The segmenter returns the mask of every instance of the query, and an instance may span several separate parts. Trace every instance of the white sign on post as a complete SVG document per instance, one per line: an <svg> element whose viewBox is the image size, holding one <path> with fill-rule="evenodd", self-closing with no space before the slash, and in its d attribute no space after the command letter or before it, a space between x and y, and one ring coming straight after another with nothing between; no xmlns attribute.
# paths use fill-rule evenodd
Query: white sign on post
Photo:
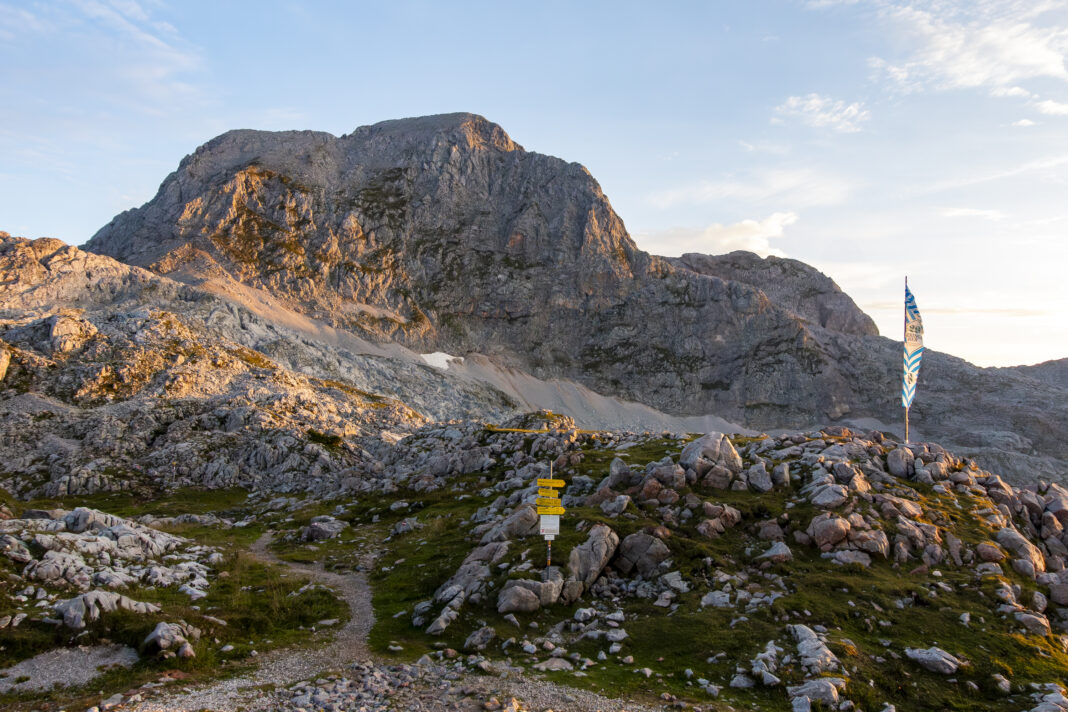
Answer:
<svg viewBox="0 0 1068 712"><path fill-rule="evenodd" d="M560 531L560 515L540 515L540 534L547 540L551 541Z"/></svg>

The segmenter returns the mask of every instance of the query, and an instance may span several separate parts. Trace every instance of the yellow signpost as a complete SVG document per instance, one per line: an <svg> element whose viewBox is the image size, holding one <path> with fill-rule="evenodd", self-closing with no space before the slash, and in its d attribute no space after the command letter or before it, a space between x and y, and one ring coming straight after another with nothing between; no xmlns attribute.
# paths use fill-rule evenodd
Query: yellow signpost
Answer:
<svg viewBox="0 0 1068 712"><path fill-rule="evenodd" d="M559 515L564 514L565 509L561 506L562 502L556 489L566 486L565 480L552 478L552 462L550 462L550 478L537 478L538 495L536 499L537 511L540 518L540 526L541 532L547 542L547 565L551 567L551 542L559 532Z"/></svg>

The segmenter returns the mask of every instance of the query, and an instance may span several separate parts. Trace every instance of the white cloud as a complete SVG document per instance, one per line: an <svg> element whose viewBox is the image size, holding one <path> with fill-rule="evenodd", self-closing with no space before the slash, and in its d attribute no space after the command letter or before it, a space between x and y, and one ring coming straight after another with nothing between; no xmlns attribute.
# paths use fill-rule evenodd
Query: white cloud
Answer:
<svg viewBox="0 0 1068 712"><path fill-rule="evenodd" d="M998 86L991 90L991 95L995 97L1017 97L1028 98L1032 96L1031 92L1019 86L1005 87Z"/></svg>
<svg viewBox="0 0 1068 712"><path fill-rule="evenodd" d="M1061 116L1068 115L1068 103L1059 102L1051 100L1046 100L1035 103L1035 107L1042 113L1048 115L1054 115Z"/></svg>
<svg viewBox="0 0 1068 712"><path fill-rule="evenodd" d="M790 169L768 170L758 174L740 179L732 177L716 181L702 181L693 185L661 191L650 196L649 201L661 209L683 204L704 204L725 201L746 201L755 205L773 203L795 209L802 207L841 204L848 196L852 186L838 177L819 173L809 169Z"/></svg>
<svg viewBox="0 0 1068 712"><path fill-rule="evenodd" d="M798 119L808 126L819 128L829 128L836 131L847 133L860 131L859 124L871 118L869 112L860 101L848 104L841 100L833 100L815 93L804 96L792 96L774 110L781 116Z"/></svg>
<svg viewBox="0 0 1068 712"><path fill-rule="evenodd" d="M1004 96L1023 96L1026 90L1017 85L1023 80L1050 78L1068 81L1065 59L1068 48L1068 26L1040 26L1029 22L1050 8L1041 4L996 2L977 0L955 3L938 0L917 0L913 2L888 4L880 13L900 29L913 45L911 55L901 63L874 57L871 64L907 90L990 87L1004 90Z"/></svg>
<svg viewBox="0 0 1068 712"><path fill-rule="evenodd" d="M1036 125L1036 122L1025 118L1026 119L1021 119L1012 123L1012 126L1017 127L1028 127Z"/></svg>
<svg viewBox="0 0 1068 712"><path fill-rule="evenodd" d="M966 208L948 208L941 211L941 216L949 218L978 218L993 221L1003 220L1007 216L1001 211L990 209Z"/></svg>
<svg viewBox="0 0 1068 712"><path fill-rule="evenodd" d="M634 237L642 249L661 255L676 256L689 252L697 252L709 254L721 254L738 250L753 252L763 257L771 255L785 257L784 251L771 247L770 240L783 237L786 228L798 221L798 214L791 212L776 212L761 220L747 219L730 225L714 224L701 229L675 228Z"/></svg>

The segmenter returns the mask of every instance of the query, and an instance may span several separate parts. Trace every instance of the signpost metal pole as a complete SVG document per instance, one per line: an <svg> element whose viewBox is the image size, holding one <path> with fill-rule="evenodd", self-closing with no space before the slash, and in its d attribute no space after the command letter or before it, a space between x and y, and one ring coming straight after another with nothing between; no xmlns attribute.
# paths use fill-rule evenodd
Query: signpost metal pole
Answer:
<svg viewBox="0 0 1068 712"><path fill-rule="evenodd" d="M563 488L566 483L553 477L553 464L550 460L550 478L538 478L536 482L538 488L536 501L537 512L540 517L540 530L547 543L547 566L551 566L552 555L551 548L552 541L559 533L560 517L565 511L561 505L562 501L559 497L556 488Z"/></svg>

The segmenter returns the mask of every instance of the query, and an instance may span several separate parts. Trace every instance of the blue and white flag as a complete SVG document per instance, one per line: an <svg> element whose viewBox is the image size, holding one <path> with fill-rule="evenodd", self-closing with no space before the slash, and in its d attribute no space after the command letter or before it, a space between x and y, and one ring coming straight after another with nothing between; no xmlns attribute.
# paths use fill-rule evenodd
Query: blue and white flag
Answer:
<svg viewBox="0 0 1068 712"><path fill-rule="evenodd" d="M906 284L905 291L905 317L902 404L907 410L911 405L915 395L916 385L924 351L923 342L923 329L922 320L914 297Z"/></svg>

